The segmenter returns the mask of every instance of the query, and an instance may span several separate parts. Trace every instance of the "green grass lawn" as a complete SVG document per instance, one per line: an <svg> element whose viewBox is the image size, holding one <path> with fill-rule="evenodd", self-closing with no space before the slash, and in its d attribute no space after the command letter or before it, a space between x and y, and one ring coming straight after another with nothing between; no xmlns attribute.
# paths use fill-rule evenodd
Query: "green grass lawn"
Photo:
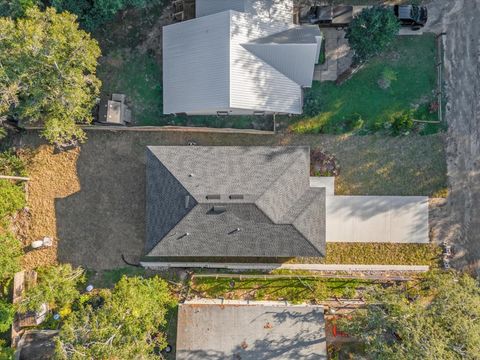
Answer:
<svg viewBox="0 0 480 360"><path fill-rule="evenodd" d="M128 103L131 107L134 118L137 123L148 125L153 124L163 118L161 75L160 70L154 58L147 54L141 54L132 52L125 50L118 50L110 53L109 56L103 59L98 69L98 75L102 82L102 96L106 97L112 93L122 93L126 94Z"/></svg>
<svg viewBox="0 0 480 360"><path fill-rule="evenodd" d="M390 50L370 61L350 79L340 85L330 82L314 82L312 88L308 90L305 97L313 97L318 100L316 108L318 115L309 117L305 116L294 119L290 126L290 130L297 133L340 133L345 132L345 124L352 119L363 119L363 128L378 130L394 116L418 106L413 118L427 120L437 120L436 113L428 114L428 103L433 100L436 83L435 60L435 42L433 34L425 34L420 36L397 36ZM427 133L435 132L435 128L430 125ZM389 82L389 87L381 88L385 81Z"/></svg>
<svg viewBox="0 0 480 360"><path fill-rule="evenodd" d="M102 96L107 97L112 93L123 93L127 95L127 101L132 111L134 121L138 125L153 125L202 126L218 128L259 128L270 130L273 125L270 119L264 117L246 116L230 116L226 117L212 116L175 116L163 114L163 96L161 66L152 54L137 52L124 49L113 51L103 58L98 69L98 75L102 82Z"/></svg>
<svg viewBox="0 0 480 360"><path fill-rule="evenodd" d="M295 303L305 302L333 297L351 298L356 296L356 290L365 287L374 283L374 282L366 280L348 279L315 279L311 278L297 279L262 279L259 275L259 279L237 279L221 278L217 279L213 278L195 278L192 283L191 287L193 292L203 297L212 298L223 297L227 299L275 300L285 300ZM323 290L321 294L316 285L320 283Z"/></svg>

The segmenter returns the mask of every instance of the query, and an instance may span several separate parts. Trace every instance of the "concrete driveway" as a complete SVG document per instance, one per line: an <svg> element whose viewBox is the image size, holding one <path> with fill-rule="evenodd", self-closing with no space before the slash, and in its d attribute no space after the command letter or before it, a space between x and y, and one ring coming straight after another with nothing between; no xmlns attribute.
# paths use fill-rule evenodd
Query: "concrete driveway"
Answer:
<svg viewBox="0 0 480 360"><path fill-rule="evenodd" d="M447 158L449 194L445 210L445 216L439 227L439 238L453 244L456 251L454 265L480 274L480 108L480 68L479 64L480 42L480 6L478 0L435 0L428 3L429 21L425 30L437 33L445 32L446 36L442 36L444 48L445 87L447 100L445 117L448 123L447 150Z"/></svg>

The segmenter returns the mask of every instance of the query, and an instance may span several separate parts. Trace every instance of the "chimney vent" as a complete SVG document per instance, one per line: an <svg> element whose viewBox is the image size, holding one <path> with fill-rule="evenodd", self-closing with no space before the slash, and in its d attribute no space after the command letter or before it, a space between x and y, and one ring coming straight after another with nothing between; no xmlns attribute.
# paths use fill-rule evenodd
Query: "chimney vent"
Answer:
<svg viewBox="0 0 480 360"><path fill-rule="evenodd" d="M244 199L244 195L240 194L233 194L229 196L229 199L234 200L242 200Z"/></svg>
<svg viewBox="0 0 480 360"><path fill-rule="evenodd" d="M220 198L221 198L219 194L208 194L210 195L206 195L206 199L209 200L220 200Z"/></svg>
<svg viewBox="0 0 480 360"><path fill-rule="evenodd" d="M220 214L226 211L226 207L224 206L213 206L212 211L214 212L212 213Z"/></svg>

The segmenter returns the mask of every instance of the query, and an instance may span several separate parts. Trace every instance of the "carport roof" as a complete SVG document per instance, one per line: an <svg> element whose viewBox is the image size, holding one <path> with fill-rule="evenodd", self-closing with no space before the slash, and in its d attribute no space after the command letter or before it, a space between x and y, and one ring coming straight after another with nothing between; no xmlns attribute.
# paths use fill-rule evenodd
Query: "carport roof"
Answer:
<svg viewBox="0 0 480 360"><path fill-rule="evenodd" d="M176 360L231 359L253 360L262 359L280 359L284 360L311 359L319 360L326 359L326 347L324 311L322 306L292 305L276 302L259 302L217 301L205 302L201 300L179 305L178 315Z"/></svg>
<svg viewBox="0 0 480 360"><path fill-rule="evenodd" d="M147 239L146 244L147 256L158 257L220 256L225 257L278 257L323 256L325 252L325 189L309 187L309 147L215 147L193 146L159 146L147 148Z"/></svg>

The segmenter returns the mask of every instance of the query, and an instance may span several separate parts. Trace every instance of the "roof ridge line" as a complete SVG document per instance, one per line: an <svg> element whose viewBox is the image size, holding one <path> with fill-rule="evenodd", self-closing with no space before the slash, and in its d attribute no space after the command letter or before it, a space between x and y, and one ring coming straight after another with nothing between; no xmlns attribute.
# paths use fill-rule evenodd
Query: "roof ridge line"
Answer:
<svg viewBox="0 0 480 360"><path fill-rule="evenodd" d="M285 171L278 177L273 181L270 183L270 187L271 186L277 182L281 177L283 177L286 172L291 169L292 166L296 163L297 159L293 159L288 165L285 169ZM267 214L258 206L257 201L261 199L270 188L269 186L260 196L258 196L254 203L272 222L276 224L273 219L272 220L268 214ZM310 152L310 148L307 146L297 146L300 147L304 147L308 149L308 155ZM287 211L291 209L292 206L290 206ZM283 218L284 214L282 214Z"/></svg>
<svg viewBox="0 0 480 360"><path fill-rule="evenodd" d="M296 161L296 159L293 159L287 166L285 170L286 171L290 169ZM285 173L286 172L282 172L282 174L269 184L271 185L277 182L279 178L281 178ZM255 201L255 205L257 205L256 203L258 199L260 199L269 189L270 188L266 188L266 190L259 196L258 197ZM305 146L297 146L300 147L306 147L309 151L309 147ZM294 147L298 147L296 146L291 146Z"/></svg>
<svg viewBox="0 0 480 360"><path fill-rule="evenodd" d="M307 203L307 205L301 208L301 209L295 217L291 223L293 224L294 221L301 215L305 212L307 207L313 202L315 198L313 196ZM310 187L309 188L305 190L305 191L289 209L289 210L293 208L298 201L308 192L312 190L318 189L320 188Z"/></svg>
<svg viewBox="0 0 480 360"><path fill-rule="evenodd" d="M308 238L308 237L303 234L297 227L295 223L296 220L311 206L314 201L312 201L316 198L312 197L311 201L309 202L307 206L304 207L291 223L292 227L301 234L304 239L318 252L323 256L326 254L322 254L318 249ZM325 193L325 188L317 188L311 187L306 191L313 189L317 190L323 190Z"/></svg>

